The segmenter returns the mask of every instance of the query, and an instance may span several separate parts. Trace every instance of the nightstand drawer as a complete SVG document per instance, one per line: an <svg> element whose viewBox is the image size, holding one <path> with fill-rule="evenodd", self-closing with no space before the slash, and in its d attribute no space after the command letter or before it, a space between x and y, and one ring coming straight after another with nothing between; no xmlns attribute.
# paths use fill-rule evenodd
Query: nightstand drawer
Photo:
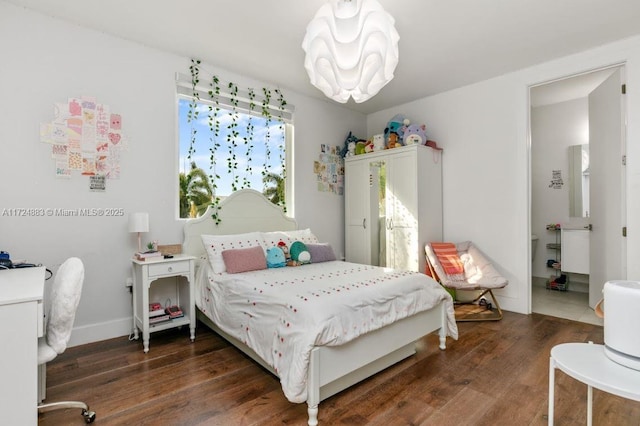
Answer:
<svg viewBox="0 0 640 426"><path fill-rule="evenodd" d="M149 264L148 271L149 277L182 273L188 273L189 271L190 262L187 260L182 261L176 261L167 263Z"/></svg>

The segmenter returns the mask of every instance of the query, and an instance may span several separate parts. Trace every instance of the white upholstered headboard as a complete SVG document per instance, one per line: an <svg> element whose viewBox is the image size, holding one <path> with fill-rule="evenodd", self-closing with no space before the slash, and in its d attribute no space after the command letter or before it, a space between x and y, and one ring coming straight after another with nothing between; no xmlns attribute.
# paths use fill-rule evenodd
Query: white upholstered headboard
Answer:
<svg viewBox="0 0 640 426"><path fill-rule="evenodd" d="M257 231L288 231L297 229L297 224L295 220L284 215L281 208L273 204L258 191L250 189L244 189L235 192L220 203L219 211L220 222L217 226L211 216L213 212L210 206L200 218L186 220L184 227L183 253L199 257L206 254L201 238L202 234L217 235L236 234Z"/></svg>

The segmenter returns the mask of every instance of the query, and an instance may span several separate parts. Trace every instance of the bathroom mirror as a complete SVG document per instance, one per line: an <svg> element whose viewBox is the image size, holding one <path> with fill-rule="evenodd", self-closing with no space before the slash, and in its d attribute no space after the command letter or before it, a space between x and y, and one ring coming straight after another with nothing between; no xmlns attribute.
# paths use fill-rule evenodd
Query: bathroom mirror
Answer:
<svg viewBox="0 0 640 426"><path fill-rule="evenodd" d="M583 144L581 145L574 145L569 147L569 208L571 217L589 217L589 144Z"/></svg>

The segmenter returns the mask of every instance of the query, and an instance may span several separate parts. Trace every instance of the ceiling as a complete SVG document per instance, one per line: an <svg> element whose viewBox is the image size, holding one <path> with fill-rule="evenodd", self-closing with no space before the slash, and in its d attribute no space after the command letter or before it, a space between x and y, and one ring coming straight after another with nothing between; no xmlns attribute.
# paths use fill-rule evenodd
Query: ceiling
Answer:
<svg viewBox="0 0 640 426"><path fill-rule="evenodd" d="M557 81L547 83L537 86L531 88L530 95L530 106L535 107L548 105L587 97L590 93L609 77L614 72L615 68L606 68L603 69L561 79Z"/></svg>
<svg viewBox="0 0 640 426"><path fill-rule="evenodd" d="M640 33L640 0L378 0L395 19L400 38L399 47L400 60L393 80L373 98L359 105L349 100L346 106L363 113L369 113L486 79L635 35ZM192 58L281 88L324 99L320 91L311 85L303 65L304 55L301 44L308 23L325 0L90 0L3 0L11 3L144 45Z"/></svg>

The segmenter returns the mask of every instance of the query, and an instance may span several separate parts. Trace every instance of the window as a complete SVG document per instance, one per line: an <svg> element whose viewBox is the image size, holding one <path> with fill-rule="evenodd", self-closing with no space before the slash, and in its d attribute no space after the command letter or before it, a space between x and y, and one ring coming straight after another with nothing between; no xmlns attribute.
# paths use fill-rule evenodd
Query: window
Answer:
<svg viewBox="0 0 640 426"><path fill-rule="evenodd" d="M209 205L215 205L236 190L250 188L260 191L275 204L280 205L291 215L293 170L291 166L293 129L291 108L284 103L277 90L273 94L265 88L260 98L251 90L241 96L231 83L229 93L222 93L219 86L214 89L197 88L197 97L190 82L186 84L178 82L179 196L179 218L196 217L202 215Z"/></svg>

